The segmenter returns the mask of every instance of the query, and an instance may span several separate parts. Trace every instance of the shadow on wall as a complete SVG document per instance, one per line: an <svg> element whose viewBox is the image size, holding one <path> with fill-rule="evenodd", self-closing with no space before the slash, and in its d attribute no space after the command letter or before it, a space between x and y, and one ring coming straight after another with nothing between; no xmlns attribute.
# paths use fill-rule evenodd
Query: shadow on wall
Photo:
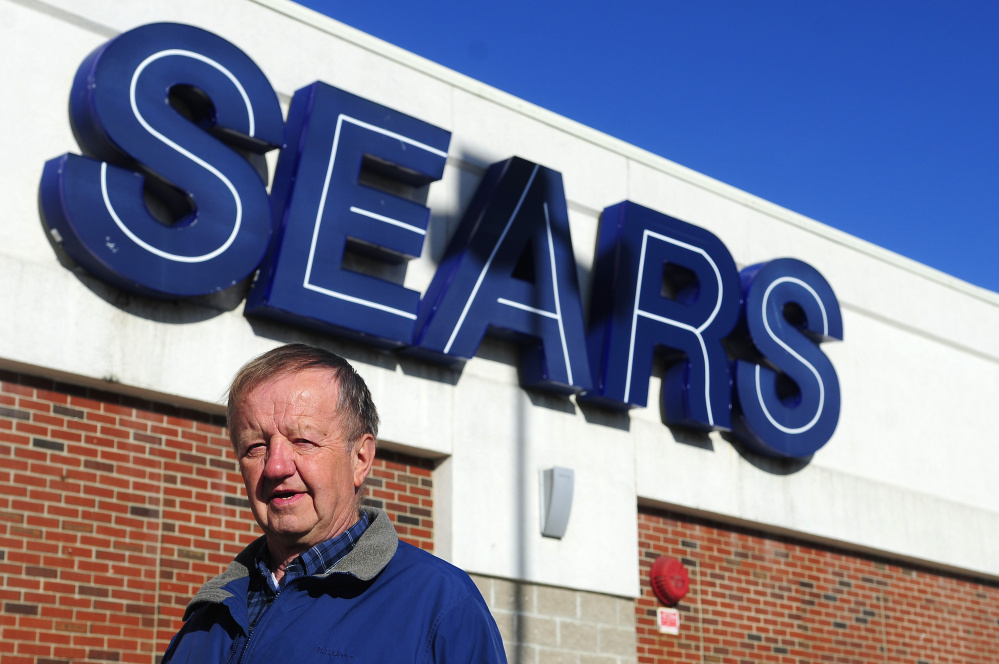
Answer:
<svg viewBox="0 0 999 664"><path fill-rule="evenodd" d="M751 450L734 435L729 433L723 433L722 438L729 442L732 446L744 459L755 467L765 472L775 475L789 475L799 472L809 465L815 455L798 458L774 458L761 455Z"/></svg>
<svg viewBox="0 0 999 664"><path fill-rule="evenodd" d="M523 664L526 660L526 649L523 617L525 608L523 604L524 590L523 579L526 578L527 568L525 535L527 531L526 524L531 523L527 498L528 488L526 484L528 475L526 415L523 400L517 400L516 458L514 484L514 513L520 521L520 527L515 529L514 544L517 548L515 593L514 600L515 638L513 664Z"/></svg>

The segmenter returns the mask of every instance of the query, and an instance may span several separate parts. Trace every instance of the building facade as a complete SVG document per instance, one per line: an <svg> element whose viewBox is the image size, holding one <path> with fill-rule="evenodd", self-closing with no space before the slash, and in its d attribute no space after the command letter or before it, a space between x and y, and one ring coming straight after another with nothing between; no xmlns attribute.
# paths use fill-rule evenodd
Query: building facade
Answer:
<svg viewBox="0 0 999 664"><path fill-rule="evenodd" d="M512 662L999 662L999 497L989 489L999 457L986 416L999 389L999 297L538 108L284 0L149 3L63 0L0 0L7 101L0 258L4 317L0 318L0 664L75 662L156 662L195 590L257 535L224 430L224 388L242 362L281 343L300 340L333 349L354 363L371 388L384 420L367 500L388 510L402 537L469 571L495 614ZM560 294L560 277L580 291L556 309L566 367L577 366L570 309L576 301L590 335L621 293L605 293L605 243L613 214L661 220L712 260L728 253L737 269L786 258L809 266L832 288L843 334L816 332L839 396L834 432L812 449L780 448L782 439L696 425L705 415L683 411L696 426L678 426L669 385L682 361L675 352L636 363L628 384L649 388L645 408L608 388L620 367L590 350L588 375L561 377L523 350L525 336L495 321L464 362L432 349L430 314L413 315L422 343L402 343L380 323L344 318L326 323L310 299L298 310L276 303L277 268L245 271L230 287L166 297L164 282L137 284L109 260L79 258L66 231L76 189L62 185L76 162L47 166L101 132L66 112L76 70L99 48L141 26L163 22L194 26L244 52L276 93L277 129L312 127L307 102L332 89L352 94L358 115L376 107L399 115L386 150L413 145L437 157L395 169L376 159L363 161L361 179L371 188L430 211L416 250L363 251L379 241L353 244L339 266L428 299L449 297L440 275L469 256L483 264L470 231L465 253L451 251L465 235L470 208L488 215L503 202L504 175L524 167L545 180L551 211L551 274L543 273L539 236L528 234L535 267L510 266L512 278L537 293ZM677 604L678 634L661 633L649 571L662 555L681 560L689 575L689 591ZM287 172L263 139L243 143L269 194L290 211L303 184L312 171ZM544 470L571 470L571 492L554 492L567 520L561 537L543 536ZM657 268L658 298L682 303L691 278L707 291L706 271L666 259ZM196 117L200 97L180 92L170 102ZM570 259L576 274L557 277L556 263ZM733 397L735 420L752 408ZM764 350L758 365L780 364ZM589 397L574 395L590 376ZM635 296L633 319L645 315Z"/></svg>

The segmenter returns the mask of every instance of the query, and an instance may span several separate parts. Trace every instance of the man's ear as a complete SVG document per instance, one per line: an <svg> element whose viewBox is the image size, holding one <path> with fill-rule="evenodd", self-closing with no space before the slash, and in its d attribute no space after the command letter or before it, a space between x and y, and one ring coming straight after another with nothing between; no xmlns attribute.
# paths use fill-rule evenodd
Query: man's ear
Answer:
<svg viewBox="0 0 999 664"><path fill-rule="evenodd" d="M355 445L352 454L353 464L353 480L355 489L360 488L364 482L370 471L375 457L376 445L376 439L369 433L365 433Z"/></svg>

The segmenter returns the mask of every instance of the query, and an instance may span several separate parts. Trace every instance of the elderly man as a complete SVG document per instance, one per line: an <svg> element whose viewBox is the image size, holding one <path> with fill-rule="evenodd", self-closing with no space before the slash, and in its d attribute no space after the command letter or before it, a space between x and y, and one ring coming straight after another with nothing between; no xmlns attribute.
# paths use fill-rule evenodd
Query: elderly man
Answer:
<svg viewBox="0 0 999 664"><path fill-rule="evenodd" d="M303 345L288 345L269 352L246 364L235 377L229 391L228 428L253 515L265 534L237 556L224 573L204 585L187 607L184 626L170 644L163 664L182 662L310 662L377 663L410 662L487 663L506 662L499 634L480 594L465 572L399 540L385 512L360 506L361 489L374 460L378 417L365 383L344 359L327 351Z"/></svg>

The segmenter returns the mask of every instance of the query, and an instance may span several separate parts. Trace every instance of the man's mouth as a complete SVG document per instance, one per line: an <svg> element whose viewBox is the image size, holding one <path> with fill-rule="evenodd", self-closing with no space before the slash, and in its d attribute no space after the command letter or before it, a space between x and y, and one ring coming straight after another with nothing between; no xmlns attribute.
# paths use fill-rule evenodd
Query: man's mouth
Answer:
<svg viewBox="0 0 999 664"><path fill-rule="evenodd" d="M271 493L268 501L272 504L280 506L291 502L301 495L299 492L293 491L275 491Z"/></svg>

